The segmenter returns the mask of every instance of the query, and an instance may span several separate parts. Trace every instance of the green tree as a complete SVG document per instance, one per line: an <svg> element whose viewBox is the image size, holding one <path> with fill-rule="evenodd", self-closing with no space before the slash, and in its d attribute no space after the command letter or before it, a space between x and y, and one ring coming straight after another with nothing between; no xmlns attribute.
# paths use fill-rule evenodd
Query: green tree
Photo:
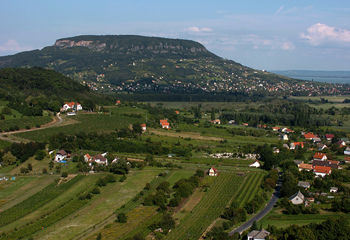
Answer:
<svg viewBox="0 0 350 240"><path fill-rule="evenodd" d="M214 108L212 108L211 113L211 119L212 121L215 120L215 112Z"/></svg>
<svg viewBox="0 0 350 240"><path fill-rule="evenodd" d="M121 214L120 212L117 216L116 222L121 223L126 223L127 222L127 218L126 214L122 212Z"/></svg>
<svg viewBox="0 0 350 240"><path fill-rule="evenodd" d="M4 154L2 158L3 162L5 166L8 165L13 165L16 161L16 157L11 154L11 152L8 152Z"/></svg>

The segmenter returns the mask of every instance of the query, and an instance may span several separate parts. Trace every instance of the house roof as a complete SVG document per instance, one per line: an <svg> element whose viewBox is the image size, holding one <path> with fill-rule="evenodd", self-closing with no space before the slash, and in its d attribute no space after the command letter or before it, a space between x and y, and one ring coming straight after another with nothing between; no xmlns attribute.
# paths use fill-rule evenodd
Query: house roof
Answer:
<svg viewBox="0 0 350 240"><path fill-rule="evenodd" d="M318 173L324 173L329 174L331 171L331 167L321 166L314 166L314 171Z"/></svg>
<svg viewBox="0 0 350 240"><path fill-rule="evenodd" d="M270 235L270 232L269 232L264 229L260 229L262 230L254 230L247 235L248 237L252 237L254 239L265 239L265 237Z"/></svg>
<svg viewBox="0 0 350 240"><path fill-rule="evenodd" d="M327 158L326 154L318 152L317 151L313 157L315 159L323 159L321 158L326 157L327 160Z"/></svg>
<svg viewBox="0 0 350 240"><path fill-rule="evenodd" d="M75 102L66 102L67 105L71 108L73 108L75 104ZM77 106L81 104L79 103L77 103Z"/></svg>
<svg viewBox="0 0 350 240"><path fill-rule="evenodd" d="M217 172L217 169L215 167L211 167L211 169L215 172Z"/></svg>
<svg viewBox="0 0 350 240"><path fill-rule="evenodd" d="M84 155L89 159L91 159L91 157L88 153L86 154Z"/></svg>
<svg viewBox="0 0 350 240"><path fill-rule="evenodd" d="M62 150L59 151L55 154L66 155L67 155L66 151Z"/></svg>
<svg viewBox="0 0 350 240"><path fill-rule="evenodd" d="M344 161L350 161L350 157L349 156L345 156Z"/></svg>
<svg viewBox="0 0 350 240"><path fill-rule="evenodd" d="M306 139L310 139L315 138L315 135L311 132L304 134L304 136Z"/></svg>
<svg viewBox="0 0 350 240"><path fill-rule="evenodd" d="M304 148L304 146L303 142L293 142L295 143L291 143L291 148L293 144L295 148L297 146L302 146L300 147Z"/></svg>
<svg viewBox="0 0 350 240"><path fill-rule="evenodd" d="M310 164L301 163L300 165L299 163L299 168L305 169L312 170L312 165Z"/></svg>
<svg viewBox="0 0 350 240"><path fill-rule="evenodd" d="M141 127L146 127L146 124L140 124Z"/></svg>
<svg viewBox="0 0 350 240"><path fill-rule="evenodd" d="M107 160L108 159L102 156L104 155L100 154L96 154L98 155L95 155L92 161L100 160L100 162L106 162Z"/></svg>
<svg viewBox="0 0 350 240"><path fill-rule="evenodd" d="M291 196L289 199L290 200L294 199L295 197L299 197L300 198L304 201L305 198L303 194L299 191L298 192Z"/></svg>
<svg viewBox="0 0 350 240"><path fill-rule="evenodd" d="M298 187L299 186L306 188L304 187L310 187L310 183L309 182L299 181L298 183Z"/></svg>
<svg viewBox="0 0 350 240"><path fill-rule="evenodd" d="M326 160L328 161L317 160L313 160L312 163L313 166L324 166L336 169L340 168L339 167L339 163L338 161L334 161Z"/></svg>
<svg viewBox="0 0 350 240"><path fill-rule="evenodd" d="M325 135L327 139L330 139L334 137L334 134L327 134Z"/></svg>

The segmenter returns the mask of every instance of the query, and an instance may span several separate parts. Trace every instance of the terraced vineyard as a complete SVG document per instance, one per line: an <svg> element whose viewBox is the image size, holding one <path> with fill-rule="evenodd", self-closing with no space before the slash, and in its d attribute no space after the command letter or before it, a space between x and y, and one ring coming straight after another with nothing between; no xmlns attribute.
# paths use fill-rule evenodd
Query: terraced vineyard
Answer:
<svg viewBox="0 0 350 240"><path fill-rule="evenodd" d="M202 234L213 221L218 218L225 208L229 202L238 192L241 186L241 185L245 183L247 178L243 176L237 176L237 173L231 172L222 172L218 177L216 181L210 188L206 195L202 199L199 203L185 219L168 235L167 239L172 239L176 240L183 239L199 239Z"/></svg>
<svg viewBox="0 0 350 240"><path fill-rule="evenodd" d="M78 175L66 183L58 185L55 183L53 183L23 201L8 209L0 213L0 227L4 226L20 218L37 209L43 205L61 194L73 185L84 177L84 175Z"/></svg>

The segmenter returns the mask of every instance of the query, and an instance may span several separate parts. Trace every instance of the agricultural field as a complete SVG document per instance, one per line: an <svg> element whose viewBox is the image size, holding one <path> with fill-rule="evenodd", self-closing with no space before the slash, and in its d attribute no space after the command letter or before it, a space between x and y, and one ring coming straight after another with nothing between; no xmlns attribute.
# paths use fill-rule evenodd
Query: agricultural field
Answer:
<svg viewBox="0 0 350 240"><path fill-rule="evenodd" d="M64 125L63 126L59 125L51 128L43 129L37 131L21 133L13 134L18 137L35 141L41 141L44 139L46 139L55 134L61 133L66 134L73 134L81 132L89 133L92 132L109 132L118 129L127 127L131 124L136 123L141 121L137 118L134 118L125 116L101 114L79 114L76 116L70 116L65 118L70 118L74 121L70 124Z"/></svg>
<svg viewBox="0 0 350 240"><path fill-rule="evenodd" d="M217 178L215 182L209 189L207 193L202 198L198 204L183 218L172 232L168 234L167 239L185 239L189 238L194 239L199 239L203 233L212 222L218 218L230 201L232 199L237 195L247 179L247 177L243 176L239 176L234 172L223 172Z"/></svg>
<svg viewBox="0 0 350 240"><path fill-rule="evenodd" d="M15 130L22 129L31 128L35 128L38 126L40 126L48 123L53 121L52 117L46 116L42 116L38 117L25 117L12 119L6 120L0 120L1 126L2 131L10 131L14 129L12 128L16 128L18 127L19 128Z"/></svg>

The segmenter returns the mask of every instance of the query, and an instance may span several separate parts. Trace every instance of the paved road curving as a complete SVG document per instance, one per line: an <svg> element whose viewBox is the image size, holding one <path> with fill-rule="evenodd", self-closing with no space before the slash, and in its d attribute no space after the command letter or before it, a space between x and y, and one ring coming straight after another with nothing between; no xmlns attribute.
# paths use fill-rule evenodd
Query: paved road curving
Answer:
<svg viewBox="0 0 350 240"><path fill-rule="evenodd" d="M247 229L252 226L253 222L256 221L258 222L260 220L270 211L277 202L280 197L280 190L282 185L282 181L281 176L278 181L278 183L272 196L268 203L266 204L264 208L249 220L240 226L229 233L229 235L233 235L236 232L240 233L240 234Z"/></svg>
<svg viewBox="0 0 350 240"><path fill-rule="evenodd" d="M57 123L54 119L54 121L50 123L47 123L50 125L38 128L26 129L20 129L22 130L8 132L0 133L0 139L3 140L13 142L19 143L21 141L13 140L3 136L5 135L9 135L11 134L24 132L37 131L37 130L49 128L57 125L61 123L62 123L62 118L60 117L60 113L57 113L56 115L59 120Z"/></svg>

